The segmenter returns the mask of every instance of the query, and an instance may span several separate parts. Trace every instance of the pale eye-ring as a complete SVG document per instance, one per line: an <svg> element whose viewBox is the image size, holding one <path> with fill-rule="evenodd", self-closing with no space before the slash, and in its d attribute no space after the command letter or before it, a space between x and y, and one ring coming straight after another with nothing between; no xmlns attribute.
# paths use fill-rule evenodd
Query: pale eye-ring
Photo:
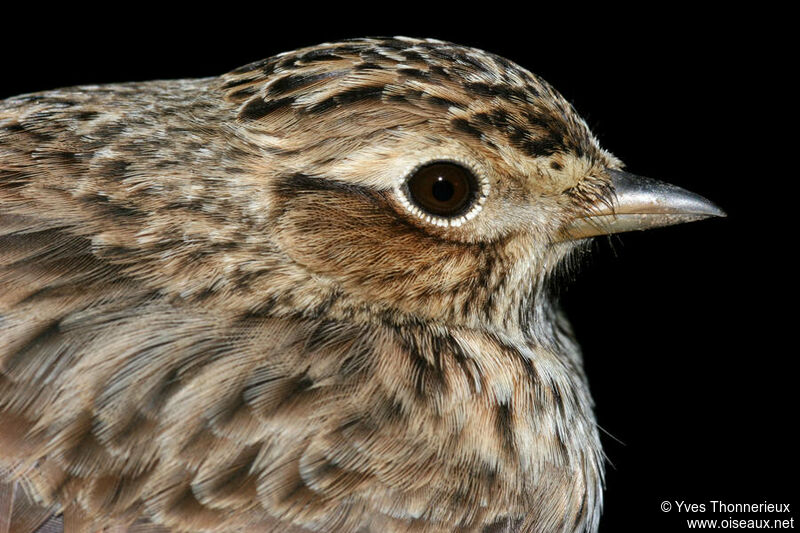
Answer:
<svg viewBox="0 0 800 533"><path fill-rule="evenodd" d="M486 200L489 190L488 180L484 176L477 177L473 170L473 166L450 160L435 160L414 168L407 176L398 190L401 202L411 213L427 222L438 226L453 227L459 226L477 215Z"/></svg>
<svg viewBox="0 0 800 533"><path fill-rule="evenodd" d="M409 178L406 183L409 199L422 210L432 215L444 217L452 217L464 214L478 197L478 185L477 181L470 171L460 165L448 162L436 162L418 168Z"/></svg>

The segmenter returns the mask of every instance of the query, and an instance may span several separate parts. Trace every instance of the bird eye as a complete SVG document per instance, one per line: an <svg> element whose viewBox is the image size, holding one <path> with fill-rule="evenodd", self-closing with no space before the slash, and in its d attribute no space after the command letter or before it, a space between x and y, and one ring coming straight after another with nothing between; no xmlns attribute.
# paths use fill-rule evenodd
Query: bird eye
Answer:
<svg viewBox="0 0 800 533"><path fill-rule="evenodd" d="M478 183L473 174L460 165L447 162L437 162L420 167L407 181L408 195L411 201L421 209L430 214L445 217L451 217L464 214L478 197Z"/></svg>

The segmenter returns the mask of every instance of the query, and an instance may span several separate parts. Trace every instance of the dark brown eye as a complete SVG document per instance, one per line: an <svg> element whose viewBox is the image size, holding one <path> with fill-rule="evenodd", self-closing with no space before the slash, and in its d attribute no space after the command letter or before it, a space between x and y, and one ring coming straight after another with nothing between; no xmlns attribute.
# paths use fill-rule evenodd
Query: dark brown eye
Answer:
<svg viewBox="0 0 800 533"><path fill-rule="evenodd" d="M441 162L427 165L420 168L408 179L407 184L410 200L427 213L444 217L451 217L464 214L478 197L478 183L472 174L462 166L453 163Z"/></svg>

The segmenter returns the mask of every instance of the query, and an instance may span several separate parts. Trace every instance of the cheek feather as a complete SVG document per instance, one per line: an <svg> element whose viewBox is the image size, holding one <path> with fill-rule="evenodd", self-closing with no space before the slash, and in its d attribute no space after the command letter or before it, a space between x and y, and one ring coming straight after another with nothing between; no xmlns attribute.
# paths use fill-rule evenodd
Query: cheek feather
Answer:
<svg viewBox="0 0 800 533"><path fill-rule="evenodd" d="M465 242L445 240L455 228L421 228L403 213L403 208L389 199L390 193L382 193L325 179L293 176L283 180L273 191L273 229L280 249L297 268L333 288L337 300L334 308L340 316L349 316L355 310L368 306L389 321L415 320L420 317L483 328L502 327L517 330L526 325L517 323L519 306L527 306L532 286L541 282L541 276L557 267L564 252L560 249L532 254L529 249L538 242L526 233L514 233L488 241Z"/></svg>
<svg viewBox="0 0 800 533"><path fill-rule="evenodd" d="M467 285L474 276L480 261L476 247L468 244L443 241L405 222L396 214L383 194L369 192L356 192L349 190L308 190L282 200L276 223L278 239L291 259L313 272L330 278L363 297L370 296L388 299L400 305L405 300L454 292Z"/></svg>

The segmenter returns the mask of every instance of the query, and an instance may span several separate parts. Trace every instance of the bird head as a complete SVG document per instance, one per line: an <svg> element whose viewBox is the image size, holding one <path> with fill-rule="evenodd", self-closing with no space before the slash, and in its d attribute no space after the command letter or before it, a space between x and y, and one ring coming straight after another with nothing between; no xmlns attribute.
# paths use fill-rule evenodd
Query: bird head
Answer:
<svg viewBox="0 0 800 533"><path fill-rule="evenodd" d="M503 58L482 51L433 40L398 38L353 40L297 50L237 69L221 79L229 101L238 106L239 137L252 149L248 171L271 184L260 208L269 213L276 242L292 263L334 287L330 306L345 314L406 320L411 317L454 325L514 329L524 325L527 309L565 258L590 236L677 223L722 213L697 194L622 172L622 163L600 145L570 104L544 80Z"/></svg>
<svg viewBox="0 0 800 533"><path fill-rule="evenodd" d="M548 295L549 280L588 237L722 215L711 203L684 190L624 172L621 162L602 148L568 102L540 78L500 57L440 41L397 38L344 41L281 54L215 78L79 87L17 97L0 102L0 415L4 421L0 474L24 465L35 491L71 516L130 521L142 511L156 523L182 530L239 530L266 519L329 530L409 530L596 530L601 501L602 454L580 356Z"/></svg>

